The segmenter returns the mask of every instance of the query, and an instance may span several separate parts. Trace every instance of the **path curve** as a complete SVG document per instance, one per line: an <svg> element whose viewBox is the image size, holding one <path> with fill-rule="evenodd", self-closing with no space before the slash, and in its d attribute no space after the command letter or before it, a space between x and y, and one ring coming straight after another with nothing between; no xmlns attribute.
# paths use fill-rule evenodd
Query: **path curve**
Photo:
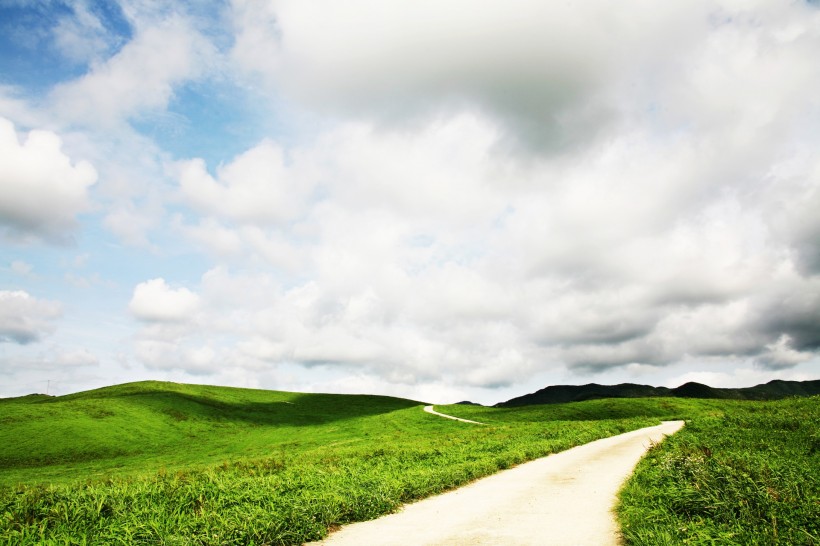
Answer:
<svg viewBox="0 0 820 546"><path fill-rule="evenodd" d="M599 440L500 472L458 489L408 505L396 513L375 520L348 525L317 544L339 546L381 545L386 546L422 545L426 546L583 545L605 546L618 544L618 528L613 512L617 492L648 448L681 428L684 421L673 421Z"/></svg>
<svg viewBox="0 0 820 546"><path fill-rule="evenodd" d="M431 414L450 419L467 423L478 424L483 425L484 423L479 422L471 420L460 418L435 411L433 405L429 405L424 407L424 411Z"/></svg>

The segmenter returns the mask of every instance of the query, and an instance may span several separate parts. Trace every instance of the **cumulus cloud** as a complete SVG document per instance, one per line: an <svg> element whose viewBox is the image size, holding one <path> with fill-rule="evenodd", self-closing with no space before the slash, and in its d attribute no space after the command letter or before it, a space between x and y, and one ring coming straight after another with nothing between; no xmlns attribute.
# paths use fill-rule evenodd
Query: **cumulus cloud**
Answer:
<svg viewBox="0 0 820 546"><path fill-rule="evenodd" d="M213 322L221 319L208 309L207 302L198 294L185 287L171 288L162 277L138 284L135 288L129 306L130 313L142 322L142 326L133 337L133 347L135 358L148 368L156 370L181 370L198 375L217 372L222 363L214 359L215 353L210 353L203 348L204 340L212 340L220 336L219 327Z"/></svg>
<svg viewBox="0 0 820 546"><path fill-rule="evenodd" d="M139 283L135 288L128 308L134 316L142 321L151 322L168 323L183 322L189 320L199 307L200 299L198 295L183 287L175 289L167 285L164 279L159 278Z"/></svg>
<svg viewBox="0 0 820 546"><path fill-rule="evenodd" d="M0 294L0 342L10 342L20 344L26 344L38 341L45 336L53 332L55 328L54 321L62 315L61 303L38 299L23 291L12 291L2 290Z"/></svg>
<svg viewBox="0 0 820 546"><path fill-rule="evenodd" d="M77 226L76 215L89 210L88 188L97 181L97 174L92 165L85 161L73 162L61 149L61 138L51 131L36 130L29 132L24 142L20 144L13 123L0 117L0 229L0 233L13 240L43 239L53 241L65 240Z"/></svg>
<svg viewBox="0 0 820 546"><path fill-rule="evenodd" d="M482 109L508 127L513 135L540 146L560 147L596 130L609 119L611 104L599 88L618 71L626 68L625 60L659 38L658 28L687 28L692 14L675 9L643 11L639 24L609 4L594 2L585 9L521 0L503 4L440 3L424 1L400 6L381 6L362 0L342 8L330 2L281 2L275 7L276 44L264 43L259 38L261 25L271 24L262 17L255 23L244 18L236 55L249 66L270 69L302 99L317 107L329 107L389 119L405 119L411 116L467 106ZM660 49L672 50L674 37L668 37ZM277 55L265 65L258 56L270 56L271 50ZM251 50L247 44L263 44L258 53Z"/></svg>
<svg viewBox="0 0 820 546"><path fill-rule="evenodd" d="M118 155L105 181L113 200L103 224L127 243L149 246L145 233L163 224L162 213L171 210L170 231L208 252L215 266L185 288L157 278L136 285L128 309L142 323L133 338L135 356L148 369L224 377L282 368L331 377L327 383L353 390L353 380L388 390L417 385L501 389L547 372L569 376L644 373L691 365L726 383L726 365L756 367L758 378L811 365L820 351L818 270L818 149L820 12L808 4L695 2L649 10L632 1L615 5L597 0L564 6L521 0L500 4L416 2L399 6L356 0L341 6L322 0L255 2L233 1L236 36L230 53L244 71L263 75L272 95L328 117L278 142L269 137L214 168L207 157L165 163L169 171L160 173L162 151L145 145L137 160ZM186 20L165 14L137 30L133 42L77 80L58 87L50 96L77 122L88 125L93 114L105 127L169 105L176 85L202 74L213 50ZM147 157L156 162L145 180L173 176L174 189L136 183L124 173Z"/></svg>
<svg viewBox="0 0 820 546"><path fill-rule="evenodd" d="M278 253L254 254L278 269L282 283L267 282L266 296L251 303L237 295L236 282L220 275L221 297L235 302L232 318L244 326L239 330L224 320L211 325L238 336L234 348L252 360L365 370L388 381L424 383L443 379L490 388L518 381L538 371L568 369L573 373L592 374L615 370L657 369L694 358L709 361L805 362L814 354L812 320L819 308L796 241L809 239L814 215L795 213L796 202L815 194L814 162L794 159L805 146L797 104L805 104L809 116L818 113L803 84L820 81L820 73L812 72L804 47L820 34L801 6L766 27L755 26L753 13L743 13L736 24L721 23L695 8L704 42L670 61L675 67L706 66L712 57L735 65L738 82L753 77L755 63L770 63L763 50L738 48L734 40L768 40L774 57L788 59L798 85L777 85L771 96L735 96L731 121L714 122L727 87L707 85L697 71L661 72L657 81L639 83L640 94L623 94L616 76L604 78L618 109L617 132L560 156L527 157L499 152L512 126L499 110L459 108L397 128L359 121L340 124L297 152L300 164L315 165L316 199L301 202L300 221L285 228L260 218L253 227L260 240L279 241ZM247 234L229 224L240 216L200 204L200 210L225 222L209 219L187 233L226 255L250 253ZM287 20L277 20L282 35L267 35L271 45L289 55ZM693 102L670 91L698 84L705 97ZM230 204L230 183L204 178ZM282 178L299 179L294 162L284 162ZM677 100L661 109L650 105L668 94ZM362 110L377 117L384 113L377 100L370 111L363 102ZM283 254L300 267L281 271ZM761 117L761 100L777 111ZM789 335L788 348L776 344L783 334ZM371 100L366 88L355 92Z"/></svg>
<svg viewBox="0 0 820 546"><path fill-rule="evenodd" d="M290 167L282 149L271 141L266 140L236 158L229 164L219 168L216 180L209 174L203 160L191 160L178 164L180 189L183 197L192 207L206 214L225 218L238 223L259 224L263 225L285 223L300 215L304 202L312 190L312 183L309 172L300 172L298 168Z"/></svg>

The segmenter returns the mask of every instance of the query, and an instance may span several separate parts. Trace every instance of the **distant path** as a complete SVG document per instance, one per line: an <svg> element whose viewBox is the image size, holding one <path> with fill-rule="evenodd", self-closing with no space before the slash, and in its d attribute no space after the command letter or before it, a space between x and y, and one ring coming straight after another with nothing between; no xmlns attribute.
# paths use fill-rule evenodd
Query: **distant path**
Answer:
<svg viewBox="0 0 820 546"><path fill-rule="evenodd" d="M407 505L397 513L373 521L351 524L332 534L319 544L342 546L380 545L387 546L423 545L432 546L530 545L535 546L564 545L571 546L586 545L605 546L618 544L618 528L613 512L617 492L647 449L683 427L683 421L674 421L603 439L533 461L493 475L456 490Z"/></svg>
<svg viewBox="0 0 820 546"><path fill-rule="evenodd" d="M424 411L425 411L431 414L450 419L467 423L478 424L485 424L476 421L460 418L453 416L448 415L435 411L433 405L429 405L424 407Z"/></svg>

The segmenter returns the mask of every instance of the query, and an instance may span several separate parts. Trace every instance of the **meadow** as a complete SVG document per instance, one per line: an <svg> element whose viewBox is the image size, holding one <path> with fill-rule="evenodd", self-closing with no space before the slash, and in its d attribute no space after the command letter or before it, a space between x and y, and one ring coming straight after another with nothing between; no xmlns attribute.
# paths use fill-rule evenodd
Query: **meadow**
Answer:
<svg viewBox="0 0 820 546"><path fill-rule="evenodd" d="M473 426L424 413L420 402L389 397L310 394L145 382L122 385L61 397L33 396L0 401L0 544L298 544L325 536L328 531L348 522L369 519L395 510L400 504L450 489L516 464L604 437L671 419L688 418L692 431L737 414L735 402L680 399L597 400L577 403L504 409L467 406L435 406L438 411L487 423ZM814 470L799 474L816 511L816 457ZM632 526L629 514L640 514L642 504L625 495L621 515ZM780 402L758 403L759 422L766 422ZM794 415L817 413L817 398L789 410ZM817 418L803 427L817 442ZM795 522L779 519L779 535ZM638 544L642 535L640 531L626 537ZM651 462L640 473L653 472ZM666 452L652 450L652 459Z"/></svg>
<svg viewBox="0 0 820 546"><path fill-rule="evenodd" d="M820 545L820 396L771 402L723 402L719 410L694 417L684 429L652 449L641 462L621 493L618 511L626 544L648 546L690 544L753 545Z"/></svg>

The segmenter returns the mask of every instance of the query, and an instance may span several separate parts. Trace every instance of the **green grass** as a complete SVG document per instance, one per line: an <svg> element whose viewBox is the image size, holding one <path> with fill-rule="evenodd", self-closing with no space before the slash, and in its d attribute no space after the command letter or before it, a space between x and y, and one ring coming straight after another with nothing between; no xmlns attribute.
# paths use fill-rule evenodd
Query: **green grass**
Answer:
<svg viewBox="0 0 820 546"><path fill-rule="evenodd" d="M74 481L78 475L86 479L151 470L213 464L236 458L265 457L284 450L297 452L328 443L366 440L375 420L391 428L390 412L419 406L418 402L389 397L306 394L154 382L142 382L122 385L55 398L40 397L0 400L0 484Z"/></svg>
<svg viewBox="0 0 820 546"><path fill-rule="evenodd" d="M812 544L817 535L818 463L818 398L768 403L681 399L621 399L503 409L455 405L435 407L438 411L487 423L483 425L466 424L426 414L419 402L388 397L309 394L146 382L116 386L57 398L37 396L0 400L0 544L297 544L325 536L330 528L394 511L400 504L447 490L507 467L593 440L670 419L688 419L688 427L652 452L624 494L620 514L629 540L636 544L719 543ZM749 530L737 529L749 520Z"/></svg>
<svg viewBox="0 0 820 546"><path fill-rule="evenodd" d="M426 414L418 402L386 397L300 394L150 382L117 386L59 398L30 397L0 401L0 544L297 544L324 536L332 527L394 511L402 503L440 492L528 460L610 435L656 423L667 410L656 404L639 411L601 402L515 411L442 405L436 409L467 417L479 412L486 426L465 424Z"/></svg>
<svg viewBox="0 0 820 546"><path fill-rule="evenodd" d="M771 402L723 402L720 413L696 417L681 431L650 451L622 492L618 511L626 544L632 545L700 544L743 545L820 545L820 397Z"/></svg>

